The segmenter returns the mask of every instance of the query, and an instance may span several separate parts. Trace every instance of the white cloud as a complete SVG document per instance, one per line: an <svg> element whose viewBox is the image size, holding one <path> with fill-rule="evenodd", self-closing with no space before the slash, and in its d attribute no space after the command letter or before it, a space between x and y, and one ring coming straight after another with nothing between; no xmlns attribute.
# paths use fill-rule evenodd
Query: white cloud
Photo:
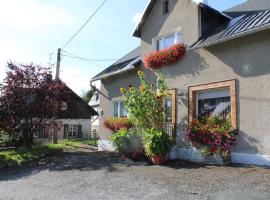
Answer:
<svg viewBox="0 0 270 200"><path fill-rule="evenodd" d="M82 69L74 67L66 66L68 65L63 65L60 76L63 81L74 91L78 94L81 95L83 91L86 91L90 89L90 82L89 74L87 73ZM64 71L63 69L64 67Z"/></svg>
<svg viewBox="0 0 270 200"><path fill-rule="evenodd" d="M203 3L208 4L208 0L192 0L196 3Z"/></svg>
<svg viewBox="0 0 270 200"><path fill-rule="evenodd" d="M44 4L38 3L38 1L30 0L23 0L25 1L17 0L5 0L1 2L0 11L0 27L7 27L17 29L29 29L46 28L45 26L49 25L49 26L61 24L62 26L65 25L70 24L75 21L75 17L68 12L61 8Z"/></svg>
<svg viewBox="0 0 270 200"><path fill-rule="evenodd" d="M133 17L133 22L137 23L136 24L140 22L141 19L143 14L141 13L136 13Z"/></svg>

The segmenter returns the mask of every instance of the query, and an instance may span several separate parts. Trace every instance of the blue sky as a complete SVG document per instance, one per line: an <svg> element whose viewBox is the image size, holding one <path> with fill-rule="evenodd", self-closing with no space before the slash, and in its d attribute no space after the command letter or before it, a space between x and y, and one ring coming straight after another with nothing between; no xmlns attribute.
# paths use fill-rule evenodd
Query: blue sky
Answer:
<svg viewBox="0 0 270 200"><path fill-rule="evenodd" d="M57 48L62 47L67 40L75 33L90 15L98 6L103 0L23 0L2 0L0 10L0 82L5 75L5 67L8 60L14 61L18 63L28 63L32 62L38 64L47 65L50 60L49 54L53 53L51 59L51 63L56 63L56 54ZM149 0L137 0L133 1L119 0L107 0L104 6L93 19L73 41L65 50L80 57L99 59L104 59L119 58L126 53L139 45L139 39L132 37L132 32L141 13L147 4ZM96 62L97 65L80 60L63 57L60 76L72 89L79 94L88 89L90 79L96 74L113 62ZM223 10L244 1L245 0L208 0L209 4L216 9Z"/></svg>

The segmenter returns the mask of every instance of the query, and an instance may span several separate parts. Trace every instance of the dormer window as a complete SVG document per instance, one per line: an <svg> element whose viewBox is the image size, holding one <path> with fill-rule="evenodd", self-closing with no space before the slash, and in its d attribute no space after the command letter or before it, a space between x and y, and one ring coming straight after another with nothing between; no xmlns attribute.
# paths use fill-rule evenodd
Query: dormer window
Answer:
<svg viewBox="0 0 270 200"><path fill-rule="evenodd" d="M163 15L167 14L169 11L169 0L165 0L163 3Z"/></svg>

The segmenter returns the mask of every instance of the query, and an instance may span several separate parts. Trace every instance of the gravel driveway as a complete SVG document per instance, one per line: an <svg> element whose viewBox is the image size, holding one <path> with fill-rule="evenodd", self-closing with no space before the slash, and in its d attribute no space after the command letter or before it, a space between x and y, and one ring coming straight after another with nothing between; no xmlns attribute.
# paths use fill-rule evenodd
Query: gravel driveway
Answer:
<svg viewBox="0 0 270 200"><path fill-rule="evenodd" d="M180 161L168 163L166 166L146 166L141 163L131 164L123 163L116 154L109 153L95 152L82 149L59 153L49 159L45 159L31 166L26 166L20 169L6 170L0 172L0 200L32 200L36 199L57 200L105 200L110 199L114 200L163 199L169 200L180 199L188 200L189 199L209 199L226 200L224 199L237 200L261 199L270 200L270 169L247 167L239 167L235 166L223 167L200 165Z"/></svg>

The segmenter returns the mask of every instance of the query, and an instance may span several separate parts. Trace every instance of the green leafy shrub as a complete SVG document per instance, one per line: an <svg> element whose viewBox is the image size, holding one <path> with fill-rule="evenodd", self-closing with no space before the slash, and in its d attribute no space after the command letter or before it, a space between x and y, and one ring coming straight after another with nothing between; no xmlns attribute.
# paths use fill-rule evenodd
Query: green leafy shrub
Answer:
<svg viewBox="0 0 270 200"><path fill-rule="evenodd" d="M114 134L113 135L111 139L114 147L116 148L116 150L125 155L132 158L136 158L142 154L143 154L144 150L143 145L143 139L141 134L135 129L129 129L131 130L124 129L120 129L119 131Z"/></svg>
<svg viewBox="0 0 270 200"><path fill-rule="evenodd" d="M20 136L18 135L11 135L5 132L1 131L0 132L0 148L14 147L18 147L18 146L22 145L22 140Z"/></svg>
<svg viewBox="0 0 270 200"><path fill-rule="evenodd" d="M163 131L158 130L151 128L153 129L148 129L145 134L144 144L145 152L148 157L163 156L170 152L172 145L172 141L169 135Z"/></svg>

